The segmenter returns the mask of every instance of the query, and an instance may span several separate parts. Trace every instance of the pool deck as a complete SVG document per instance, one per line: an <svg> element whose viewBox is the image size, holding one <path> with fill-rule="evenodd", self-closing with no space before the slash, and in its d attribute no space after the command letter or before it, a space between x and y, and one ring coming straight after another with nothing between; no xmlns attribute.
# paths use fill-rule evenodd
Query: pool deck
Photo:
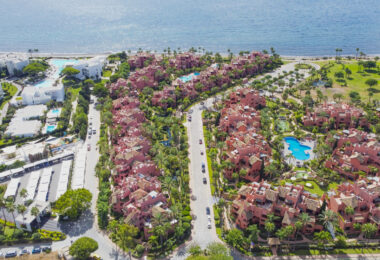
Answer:
<svg viewBox="0 0 380 260"><path fill-rule="evenodd" d="M284 140L283 139L284 146L284 150L282 151L282 155L285 159L286 162L290 165L297 166L301 165L302 166L304 162L311 160L315 158L315 154L313 151L315 147L315 141L303 140L299 140L300 144L305 145L311 147L310 152L309 150L304 153L307 153L311 156L306 160L299 160L294 157L294 156L287 158L288 155L293 153L291 151L289 148L289 144Z"/></svg>

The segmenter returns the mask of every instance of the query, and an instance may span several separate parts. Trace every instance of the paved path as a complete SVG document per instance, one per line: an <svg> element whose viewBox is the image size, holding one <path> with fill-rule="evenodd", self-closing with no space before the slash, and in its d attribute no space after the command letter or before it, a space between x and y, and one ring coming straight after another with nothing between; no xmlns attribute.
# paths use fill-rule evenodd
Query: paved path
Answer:
<svg viewBox="0 0 380 260"><path fill-rule="evenodd" d="M99 152L97 148L97 143L99 139L100 129L100 112L95 109L96 98L92 96L90 97L94 100L94 104L90 104L89 114L88 117L90 122L92 122L92 129L96 129L96 134L89 139L87 134L87 139L84 144L86 147L89 143L91 145L91 149L87 154L86 160L85 187L87 189L93 194L91 210L87 211L78 221L70 223L65 223L61 225L61 229L67 234L68 238L64 241L53 243L53 250L58 250L71 245L71 241L74 241L79 238L85 236L91 237L97 241L99 245L99 249L95 253L102 257L104 259L128 259L119 254L121 252L116 251L116 247L103 231L98 229L96 212L96 202L98 194L98 179L95 175L95 167L98 161L99 156Z"/></svg>
<svg viewBox="0 0 380 260"><path fill-rule="evenodd" d="M0 122L2 125L2 119L6 116L9 105L9 102L19 94L22 89L22 86L12 81L5 81L7 80L3 81L2 82L6 82L11 84L17 87L17 91L13 97L4 105L0 113ZM0 82L0 87L1 85L1 83Z"/></svg>

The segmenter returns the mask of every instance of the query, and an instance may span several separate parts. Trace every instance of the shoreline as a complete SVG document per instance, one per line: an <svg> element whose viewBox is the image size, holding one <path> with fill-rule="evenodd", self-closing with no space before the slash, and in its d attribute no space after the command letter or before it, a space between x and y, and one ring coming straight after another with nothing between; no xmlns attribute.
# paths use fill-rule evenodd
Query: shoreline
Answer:
<svg viewBox="0 0 380 260"><path fill-rule="evenodd" d="M69 53L51 52L47 52L35 53L31 54L27 52L0 52L0 56L3 55L7 55L11 54L16 55L24 55L28 56L32 58L39 58L43 57L52 58L81 58L101 56L115 54L122 51L115 51L88 53ZM283 55L279 54L282 59L289 60L317 60L334 59L336 55L317 55L313 56L307 55ZM380 54L369 54L365 56L368 58L373 58L377 56L380 57ZM344 58L350 56L355 58L356 54L348 54L344 55L339 55ZM223 56L228 56L228 53L219 53ZM131 53L132 55L137 54L137 51L132 51ZM156 52L156 54L161 54L164 52ZM234 54L237 55L237 53Z"/></svg>

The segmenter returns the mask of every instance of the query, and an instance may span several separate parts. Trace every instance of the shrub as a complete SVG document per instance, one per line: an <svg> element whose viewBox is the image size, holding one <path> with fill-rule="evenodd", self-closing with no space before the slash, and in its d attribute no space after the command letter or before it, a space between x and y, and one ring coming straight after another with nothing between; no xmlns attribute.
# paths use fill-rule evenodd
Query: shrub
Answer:
<svg viewBox="0 0 380 260"><path fill-rule="evenodd" d="M20 229L16 229L13 234L14 237L19 239L23 237L24 233L24 231Z"/></svg>
<svg viewBox="0 0 380 260"><path fill-rule="evenodd" d="M41 234L39 233L33 233L32 236L32 240L35 241L42 239L41 238Z"/></svg>

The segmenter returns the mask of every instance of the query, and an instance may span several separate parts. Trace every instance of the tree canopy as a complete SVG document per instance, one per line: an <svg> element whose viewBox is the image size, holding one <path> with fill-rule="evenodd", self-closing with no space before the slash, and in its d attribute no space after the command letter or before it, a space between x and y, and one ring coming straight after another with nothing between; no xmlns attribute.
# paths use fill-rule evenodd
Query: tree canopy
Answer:
<svg viewBox="0 0 380 260"><path fill-rule="evenodd" d="M87 259L90 257L91 253L97 250L98 248L98 244L94 239L87 237L81 237L72 244L69 249L69 253L76 259L82 260Z"/></svg>
<svg viewBox="0 0 380 260"><path fill-rule="evenodd" d="M23 72L27 74L29 76L33 77L43 72L49 67L46 63L42 62L32 62L23 68Z"/></svg>
<svg viewBox="0 0 380 260"><path fill-rule="evenodd" d="M71 77L79 73L80 73L80 71L72 67L68 66L66 67L62 70L61 74L65 76Z"/></svg>
<svg viewBox="0 0 380 260"><path fill-rule="evenodd" d="M92 194L86 189L82 188L82 189L73 190L69 190L64 193L57 201L55 205L56 210L58 211L60 215L69 217L71 219L77 219L84 211L88 209L91 205Z"/></svg>

